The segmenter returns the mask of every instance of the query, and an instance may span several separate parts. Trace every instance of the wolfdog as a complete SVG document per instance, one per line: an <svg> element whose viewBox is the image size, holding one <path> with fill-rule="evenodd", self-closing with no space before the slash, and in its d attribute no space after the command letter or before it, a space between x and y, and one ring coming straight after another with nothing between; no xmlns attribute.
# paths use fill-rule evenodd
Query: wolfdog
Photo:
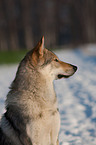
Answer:
<svg viewBox="0 0 96 145"><path fill-rule="evenodd" d="M53 80L58 79L71 77L76 71L77 67L67 63L60 61L58 57L53 53L44 47L44 37L42 37L35 48L28 52L24 58L20 63L14 80L11 85L10 90L7 96L6 103L6 111L3 115L1 119L0 128L0 145L59 145L58 137L60 125L60 120L59 113L57 105L57 101L56 96L53 85Z"/></svg>

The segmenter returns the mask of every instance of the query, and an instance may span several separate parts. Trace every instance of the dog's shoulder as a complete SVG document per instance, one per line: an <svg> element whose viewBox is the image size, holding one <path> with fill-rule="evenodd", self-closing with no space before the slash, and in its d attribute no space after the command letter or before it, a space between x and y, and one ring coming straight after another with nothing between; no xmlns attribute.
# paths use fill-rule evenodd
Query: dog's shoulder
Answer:
<svg viewBox="0 0 96 145"><path fill-rule="evenodd" d="M0 129L0 145L13 145L13 144L6 136L3 132L1 128Z"/></svg>

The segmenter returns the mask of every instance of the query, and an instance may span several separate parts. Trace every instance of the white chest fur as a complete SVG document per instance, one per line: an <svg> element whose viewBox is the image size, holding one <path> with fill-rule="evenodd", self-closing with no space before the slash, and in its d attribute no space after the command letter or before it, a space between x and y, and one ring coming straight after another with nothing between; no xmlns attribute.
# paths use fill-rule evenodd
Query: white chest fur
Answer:
<svg viewBox="0 0 96 145"><path fill-rule="evenodd" d="M56 144L58 137L59 130L60 126L60 120L59 113L57 109L55 110L51 109L53 110L49 109L51 110L46 110L42 112L42 115L35 119L30 121L27 125L26 129L27 131L27 133L31 140L33 145L49 145L51 144L56 145Z"/></svg>

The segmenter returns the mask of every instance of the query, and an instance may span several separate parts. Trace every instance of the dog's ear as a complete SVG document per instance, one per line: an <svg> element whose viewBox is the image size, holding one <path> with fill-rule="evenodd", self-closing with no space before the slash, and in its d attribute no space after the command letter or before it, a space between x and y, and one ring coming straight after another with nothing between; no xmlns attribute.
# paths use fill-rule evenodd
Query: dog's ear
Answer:
<svg viewBox="0 0 96 145"><path fill-rule="evenodd" d="M39 53L39 56L42 57L43 56L44 44L44 35L38 43L37 46L36 46Z"/></svg>
<svg viewBox="0 0 96 145"><path fill-rule="evenodd" d="M32 62L35 64L37 64L39 60L43 58L44 44L44 35L33 50L32 57Z"/></svg>

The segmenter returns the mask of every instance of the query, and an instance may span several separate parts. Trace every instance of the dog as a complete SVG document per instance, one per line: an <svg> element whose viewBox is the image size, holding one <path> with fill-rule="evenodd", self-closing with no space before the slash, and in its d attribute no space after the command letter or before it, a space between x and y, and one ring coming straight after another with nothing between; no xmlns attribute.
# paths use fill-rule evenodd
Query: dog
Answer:
<svg viewBox="0 0 96 145"><path fill-rule="evenodd" d="M54 92L53 80L64 78L67 78L71 76L76 72L77 68L76 66L60 61L58 57L53 53L44 47L44 37L42 37L40 41L38 43L35 48L28 52L21 62L20 63L14 80L11 85L10 90L7 96L6 103L5 101L6 107L6 111L3 115L1 119L0 126L0 145L59 145L58 137L60 125L60 118L55 91Z"/></svg>

